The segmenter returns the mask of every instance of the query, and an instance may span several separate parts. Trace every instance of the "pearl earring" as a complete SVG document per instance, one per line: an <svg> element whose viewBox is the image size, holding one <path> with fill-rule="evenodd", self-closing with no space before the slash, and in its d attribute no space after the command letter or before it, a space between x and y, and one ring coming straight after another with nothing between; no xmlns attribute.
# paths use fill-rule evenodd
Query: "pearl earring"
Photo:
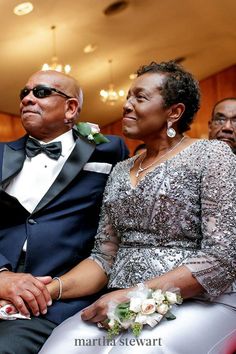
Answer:
<svg viewBox="0 0 236 354"><path fill-rule="evenodd" d="M168 124L167 128L167 132L166 132L168 137L173 138L176 136L176 132L174 128L170 126L172 126L172 123L170 122L166 123Z"/></svg>

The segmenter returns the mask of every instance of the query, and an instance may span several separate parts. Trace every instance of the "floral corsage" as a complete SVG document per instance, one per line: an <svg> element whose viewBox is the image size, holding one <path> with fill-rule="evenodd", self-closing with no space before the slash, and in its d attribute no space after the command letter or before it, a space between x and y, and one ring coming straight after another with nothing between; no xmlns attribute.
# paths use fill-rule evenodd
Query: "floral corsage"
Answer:
<svg viewBox="0 0 236 354"><path fill-rule="evenodd" d="M108 140L104 135L100 133L100 129L98 125L96 124L91 123L87 122L78 122L75 127L80 134L85 137L89 140L95 142L96 144L105 143L109 142L109 138Z"/></svg>
<svg viewBox="0 0 236 354"><path fill-rule="evenodd" d="M131 292L127 295L130 300L129 302L117 304L113 302L109 303L107 316L108 320L108 334L110 338L113 336L117 335L123 330L131 329L134 336L139 336L144 325L147 324L152 327L156 326L162 319L172 320L176 318L170 311L173 305L182 303L182 297L176 292L149 289L142 283L137 285L137 290Z"/></svg>

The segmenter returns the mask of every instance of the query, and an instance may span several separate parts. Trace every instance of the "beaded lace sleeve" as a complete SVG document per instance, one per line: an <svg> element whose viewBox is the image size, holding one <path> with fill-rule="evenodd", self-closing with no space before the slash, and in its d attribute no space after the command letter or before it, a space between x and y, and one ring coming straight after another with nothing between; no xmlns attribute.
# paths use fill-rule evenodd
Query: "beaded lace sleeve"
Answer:
<svg viewBox="0 0 236 354"><path fill-rule="evenodd" d="M108 276L110 273L110 271L115 259L119 246L120 240L119 235L112 224L109 214L107 211L107 206L106 201L109 194L109 191L112 187L114 171L114 168L111 174L108 179L104 193L103 201L101 211L99 224L97 233L95 239L94 247L89 258L94 260L104 271Z"/></svg>
<svg viewBox="0 0 236 354"><path fill-rule="evenodd" d="M204 163L201 185L201 205L202 231L203 237L200 249L194 257L189 258L184 262L194 276L205 289L209 295L213 297L217 296L226 290L232 283L235 279L236 273L236 253L235 249L236 245L236 157L225 143L220 143L215 140L205 152Z"/></svg>

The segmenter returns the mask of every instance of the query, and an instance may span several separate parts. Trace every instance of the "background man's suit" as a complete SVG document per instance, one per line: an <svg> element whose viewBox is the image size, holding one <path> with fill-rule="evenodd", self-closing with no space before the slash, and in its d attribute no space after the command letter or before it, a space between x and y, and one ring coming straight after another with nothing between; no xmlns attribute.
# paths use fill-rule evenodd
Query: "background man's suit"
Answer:
<svg viewBox="0 0 236 354"><path fill-rule="evenodd" d="M14 198L5 193L4 189L13 177L17 175L22 168L25 158L25 148L26 136L14 142L6 143L0 143L0 244L0 267L8 267L15 272L24 243L27 237L27 248L24 272L33 274L35 276L49 275L53 277L62 275L89 255L97 228L100 207L104 188L108 174L94 171L83 170L84 165L91 162L106 163L114 166L117 162L128 157L128 152L122 139L114 136L109 136L110 142L97 145L80 136L76 136L76 145L55 181L31 214ZM48 308L46 318L55 323L59 323L86 306L95 298L87 297L73 300L58 301Z"/></svg>

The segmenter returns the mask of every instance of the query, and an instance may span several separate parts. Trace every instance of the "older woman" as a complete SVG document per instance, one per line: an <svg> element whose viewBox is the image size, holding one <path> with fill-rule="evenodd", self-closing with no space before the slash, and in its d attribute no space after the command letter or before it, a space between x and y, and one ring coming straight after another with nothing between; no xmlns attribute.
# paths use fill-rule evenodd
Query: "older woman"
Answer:
<svg viewBox="0 0 236 354"><path fill-rule="evenodd" d="M147 151L118 164L114 169L109 179L104 196L101 218L94 248L90 258L82 262L67 275L60 278L63 284L62 298L79 297L98 291L106 285L112 289L119 289L106 294L82 312L82 322L80 313L67 320L55 330L39 354L68 353L109 353L138 352L174 354L191 354L219 353L219 348L226 348L230 345L235 327L235 293L233 293L233 282L235 278L235 240L236 160L230 148L222 142L192 139L182 134L188 129L199 106L199 87L192 75L173 62L159 63L152 63L139 69L137 78L130 88L124 108L123 121L123 131L127 137L144 141ZM127 300L127 293L141 282L153 289L179 288L183 298L187 300L176 311L177 320L169 322L164 321L152 330L145 328L140 338L159 338L159 343L144 347L137 344L127 347L123 344L129 345L130 334L124 333L118 336L115 343L112 347L98 339L107 335L92 324L106 319L107 304L112 300L122 302ZM58 296L58 284L52 283L49 287L54 299ZM83 338L88 341L77 341Z"/></svg>

